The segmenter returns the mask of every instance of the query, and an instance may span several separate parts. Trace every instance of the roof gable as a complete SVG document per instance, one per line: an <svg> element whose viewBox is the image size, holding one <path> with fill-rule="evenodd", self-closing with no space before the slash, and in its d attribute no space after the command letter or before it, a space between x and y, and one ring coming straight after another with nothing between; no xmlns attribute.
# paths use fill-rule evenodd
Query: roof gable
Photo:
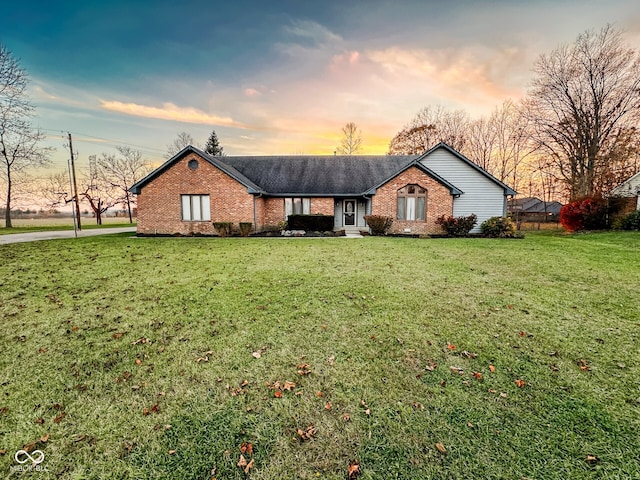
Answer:
<svg viewBox="0 0 640 480"><path fill-rule="evenodd" d="M130 191L135 194L139 194L144 186L159 176L180 160L190 153L194 153L203 159L216 167L246 187L249 193L261 193L261 188L243 175L243 174L232 167L221 161L221 157L214 157L207 154L192 146L187 146L149 174L131 187Z"/></svg>
<svg viewBox="0 0 640 480"><path fill-rule="evenodd" d="M464 193L452 184L419 162L418 159L415 159L385 179L370 188L366 193L370 195L375 194L376 190L411 167L416 167L446 187L449 188L451 195L460 195Z"/></svg>
<svg viewBox="0 0 640 480"><path fill-rule="evenodd" d="M420 156L417 160L421 161L425 159L434 152L439 149L444 149L450 153L455 157L472 168L476 171L484 176L497 185L504 189L504 195L516 195L517 192L490 174L478 165L470 160L459 152L443 142L441 142L436 145Z"/></svg>

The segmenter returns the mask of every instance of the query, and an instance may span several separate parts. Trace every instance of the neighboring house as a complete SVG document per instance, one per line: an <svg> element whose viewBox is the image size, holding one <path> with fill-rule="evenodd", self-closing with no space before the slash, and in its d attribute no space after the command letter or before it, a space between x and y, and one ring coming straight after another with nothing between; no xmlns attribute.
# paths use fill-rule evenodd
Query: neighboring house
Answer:
<svg viewBox="0 0 640 480"><path fill-rule="evenodd" d="M478 215L478 224L490 217L506 214L506 197L517 193L442 142L421 156L237 156L213 157L191 146L185 148L131 188L138 201L137 231L141 234L215 234L212 222L251 222L257 231L276 229L291 214L321 214L334 216L334 228L357 231L368 228L363 216L370 214L389 216L394 219L392 232L426 234L443 232L435 222L440 215Z"/></svg>
<svg viewBox="0 0 640 480"><path fill-rule="evenodd" d="M546 219L558 219L562 204L556 201L546 202L536 197L524 197L526 198L512 199L507 202L507 210L509 214L518 220L533 220L538 221Z"/></svg>
<svg viewBox="0 0 640 480"><path fill-rule="evenodd" d="M635 209L640 211L640 171L613 189L610 195L613 197L621 197L629 199L629 210L633 211L633 199L635 199Z"/></svg>

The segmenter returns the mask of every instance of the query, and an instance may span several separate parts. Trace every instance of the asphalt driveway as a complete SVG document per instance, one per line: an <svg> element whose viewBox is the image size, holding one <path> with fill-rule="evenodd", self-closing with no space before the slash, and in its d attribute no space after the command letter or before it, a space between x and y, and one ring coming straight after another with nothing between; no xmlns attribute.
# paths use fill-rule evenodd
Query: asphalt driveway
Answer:
<svg viewBox="0 0 640 480"><path fill-rule="evenodd" d="M73 230L62 230L58 231L32 232L0 235L0 245L4 244L28 242L46 240L57 239L74 238L75 234ZM77 237L85 237L112 234L129 232L136 233L136 226L130 227L106 228L83 230L77 232Z"/></svg>

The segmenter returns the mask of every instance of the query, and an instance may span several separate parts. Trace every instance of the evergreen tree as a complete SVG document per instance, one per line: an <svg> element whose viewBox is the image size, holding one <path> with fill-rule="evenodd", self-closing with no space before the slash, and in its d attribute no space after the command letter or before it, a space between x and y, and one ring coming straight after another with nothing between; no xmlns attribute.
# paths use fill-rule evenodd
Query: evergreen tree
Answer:
<svg viewBox="0 0 640 480"><path fill-rule="evenodd" d="M213 156L223 156L225 155L223 147L220 144L216 133L214 129L211 134L206 143L205 148L205 152Z"/></svg>

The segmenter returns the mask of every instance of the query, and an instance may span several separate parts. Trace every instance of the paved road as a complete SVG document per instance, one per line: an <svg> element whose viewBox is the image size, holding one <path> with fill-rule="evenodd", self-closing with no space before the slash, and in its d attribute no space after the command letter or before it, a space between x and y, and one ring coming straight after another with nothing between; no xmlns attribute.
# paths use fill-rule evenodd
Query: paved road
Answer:
<svg viewBox="0 0 640 480"><path fill-rule="evenodd" d="M45 240L71 238L75 237L74 230L62 230L60 231L33 232L1 235L0 236L0 244L18 243ZM137 227L131 227L106 228L83 230L78 232L78 237L84 237L111 234L130 232L135 233Z"/></svg>

